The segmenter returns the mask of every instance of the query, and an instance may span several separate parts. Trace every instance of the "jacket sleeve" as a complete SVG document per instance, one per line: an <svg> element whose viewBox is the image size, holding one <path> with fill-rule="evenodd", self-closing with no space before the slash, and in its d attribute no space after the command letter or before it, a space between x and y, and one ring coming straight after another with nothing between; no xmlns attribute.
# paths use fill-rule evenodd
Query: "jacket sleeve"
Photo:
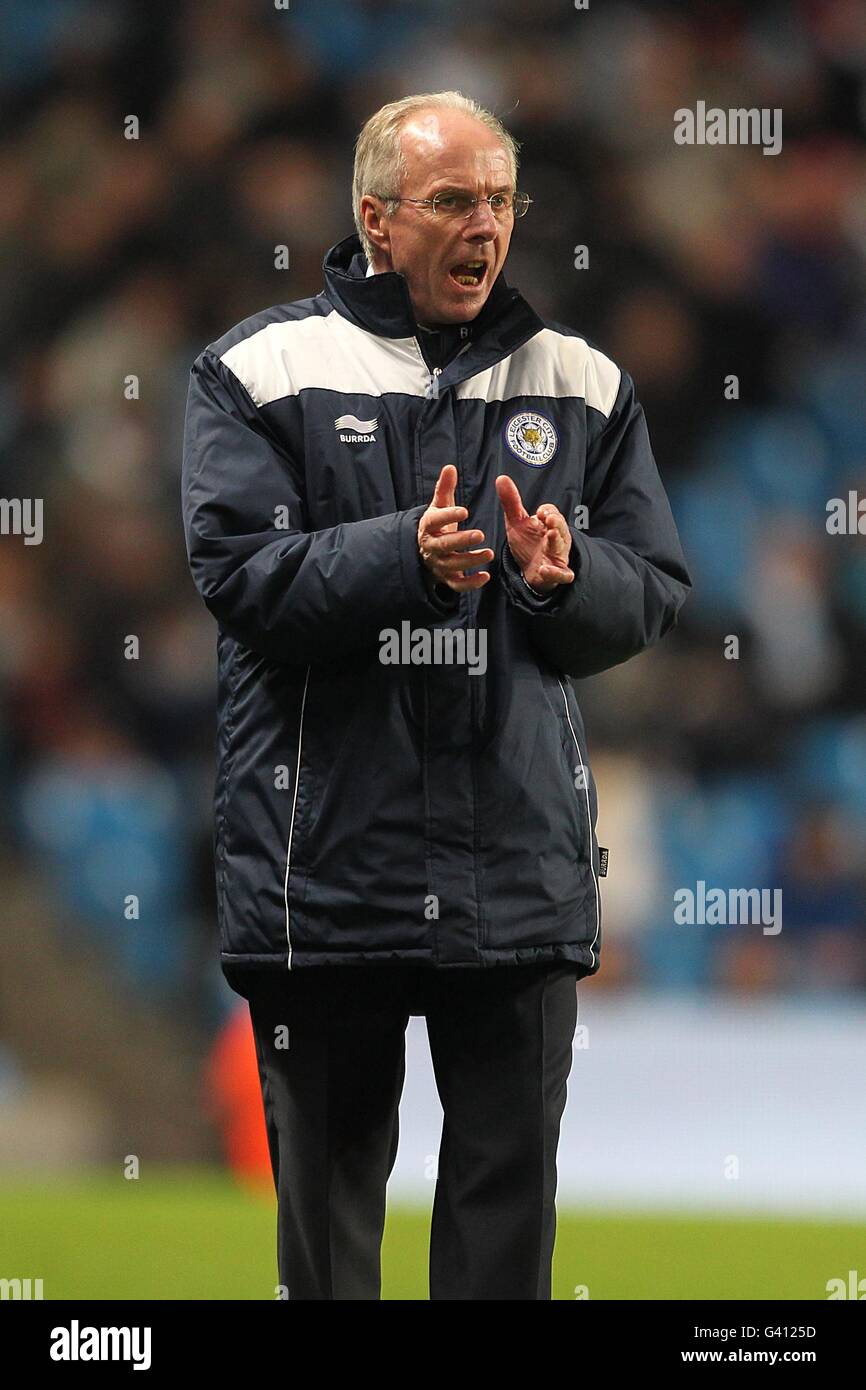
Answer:
<svg viewBox="0 0 866 1390"><path fill-rule="evenodd" d="M265 422L245 387L211 350L204 351L192 366L186 412L182 474L183 523L190 569L203 602L225 632L254 651L279 662L300 665L337 662L348 653L376 649L379 631L407 619L426 626L440 622L459 602L455 593L432 585L417 549L417 526L425 506L311 531L307 511L304 460L292 457Z"/></svg>
<svg viewBox="0 0 866 1390"><path fill-rule="evenodd" d="M544 600L535 600L521 581L520 571L506 543L502 550L501 578L511 603L530 617L530 634L538 650L557 668L575 678L591 676L623 662L655 643L672 627L692 585L671 510L653 455L643 410L636 398L632 378L624 371L609 418L593 414L600 422L589 436L582 504L587 508L588 526L584 531L569 523L572 541L568 564L576 574L572 585L558 587Z"/></svg>

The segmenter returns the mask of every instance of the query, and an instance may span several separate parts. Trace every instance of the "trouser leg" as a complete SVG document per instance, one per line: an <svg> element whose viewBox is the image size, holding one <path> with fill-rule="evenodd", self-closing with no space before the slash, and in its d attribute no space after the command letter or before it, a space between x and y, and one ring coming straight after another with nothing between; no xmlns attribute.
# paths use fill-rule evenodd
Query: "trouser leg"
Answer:
<svg viewBox="0 0 866 1390"><path fill-rule="evenodd" d="M430 1300L550 1299L555 1224L556 1158L577 1014L576 975L574 967L548 965L437 972L429 987L427 1026L433 1064L444 1116L431 1230Z"/></svg>
<svg viewBox="0 0 866 1390"><path fill-rule="evenodd" d="M403 970L360 967L321 967L260 981L249 987L249 998L278 1204L278 1269L289 1299L379 1299L381 1294L381 1244L384 1225L386 1184L397 1153L399 1102L405 1074L405 1032L408 1020ZM288 1029L288 1048L279 1046L282 1025Z"/></svg>

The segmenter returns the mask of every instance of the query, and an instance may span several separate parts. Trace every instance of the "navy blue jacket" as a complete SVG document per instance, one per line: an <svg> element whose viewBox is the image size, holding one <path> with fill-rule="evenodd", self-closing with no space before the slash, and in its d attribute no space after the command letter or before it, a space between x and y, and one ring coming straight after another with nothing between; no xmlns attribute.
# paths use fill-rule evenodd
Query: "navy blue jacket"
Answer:
<svg viewBox="0 0 866 1390"><path fill-rule="evenodd" d="M359 962L412 962L436 967L574 961L578 977L597 972L601 939L597 795L572 677L587 677L632 658L671 629L691 583L631 378L574 330L542 320L501 274L448 365L431 369L422 351L405 278L396 271L369 276L359 240L353 235L327 252L323 293L251 316L203 351L191 368L182 477L183 521L192 577L218 628L218 735L214 838L222 966L293 968ZM464 595L432 585L417 548L417 527L445 462L458 466L458 499L495 553L488 585ZM554 502L570 524L575 582L539 599L528 589L508 549L494 479L503 472L514 478L528 512Z"/></svg>

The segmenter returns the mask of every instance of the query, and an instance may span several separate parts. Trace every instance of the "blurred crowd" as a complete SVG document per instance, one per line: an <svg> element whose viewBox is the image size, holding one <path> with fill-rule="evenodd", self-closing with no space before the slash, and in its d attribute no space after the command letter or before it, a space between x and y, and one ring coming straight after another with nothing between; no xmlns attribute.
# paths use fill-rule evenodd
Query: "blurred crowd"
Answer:
<svg viewBox="0 0 866 1390"><path fill-rule="evenodd" d="M44 542L0 536L0 817L10 862L36 875L58 932L99 945L123 984L213 1030L236 1001L219 973L211 849L216 630L189 578L180 519L181 436L189 366L204 345L259 308L319 292L323 252L351 231L351 149L360 124L383 102L414 91L457 88L493 107L522 143L521 183L535 202L515 232L506 274L542 315L579 329L634 376L696 586L675 632L638 660L578 686L601 803L599 841L611 847L602 971L592 985L844 993L866 990L866 548L862 534L828 534L827 501L866 491L866 7L852 0L776 4L606 2L582 11L555 0L458 5L455 0L292 0L289 9L251 0L22 0L0 6L0 496L44 499ZM783 109L783 152L768 157L757 147L676 145L673 111L696 104ZM697 885L783 890L783 928L674 924L673 892ZM289 247L289 269L275 268L275 246Z"/></svg>

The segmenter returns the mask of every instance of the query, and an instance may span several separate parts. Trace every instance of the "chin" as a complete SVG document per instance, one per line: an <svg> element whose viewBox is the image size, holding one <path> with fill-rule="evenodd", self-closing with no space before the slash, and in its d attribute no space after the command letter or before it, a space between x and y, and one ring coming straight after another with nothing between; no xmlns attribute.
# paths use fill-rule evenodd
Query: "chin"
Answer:
<svg viewBox="0 0 866 1390"><path fill-rule="evenodd" d="M452 303L442 307L442 313L437 315L439 322L461 323L471 321L479 314L489 294L485 293L462 303Z"/></svg>

